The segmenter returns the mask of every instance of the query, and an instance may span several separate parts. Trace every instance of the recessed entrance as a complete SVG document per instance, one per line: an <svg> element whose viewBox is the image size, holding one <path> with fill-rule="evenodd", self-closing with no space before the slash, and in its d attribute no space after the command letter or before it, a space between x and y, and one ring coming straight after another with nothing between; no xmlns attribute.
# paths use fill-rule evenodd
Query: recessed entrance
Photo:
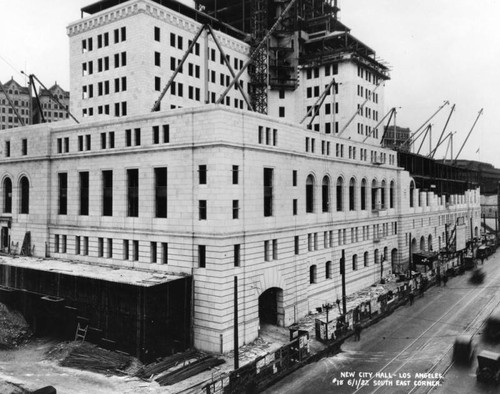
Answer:
<svg viewBox="0 0 500 394"><path fill-rule="evenodd" d="M259 314L260 324L267 324L283 326L283 317L284 313L283 306L283 293L282 289L278 288L270 288L261 294L259 298Z"/></svg>

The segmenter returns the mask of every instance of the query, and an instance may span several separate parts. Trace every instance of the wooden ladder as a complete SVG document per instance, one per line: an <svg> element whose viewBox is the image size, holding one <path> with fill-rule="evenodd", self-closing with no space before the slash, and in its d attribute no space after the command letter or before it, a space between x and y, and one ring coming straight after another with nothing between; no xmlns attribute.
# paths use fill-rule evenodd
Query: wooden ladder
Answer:
<svg viewBox="0 0 500 394"><path fill-rule="evenodd" d="M75 335L75 341L80 340L83 342L85 340L88 328L88 324L84 327L81 326L79 321L78 323Z"/></svg>

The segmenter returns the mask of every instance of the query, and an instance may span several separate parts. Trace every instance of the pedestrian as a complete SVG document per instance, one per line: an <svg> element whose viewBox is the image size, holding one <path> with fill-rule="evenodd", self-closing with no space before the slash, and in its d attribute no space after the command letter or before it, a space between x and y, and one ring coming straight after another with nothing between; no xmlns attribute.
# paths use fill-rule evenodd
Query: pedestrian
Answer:
<svg viewBox="0 0 500 394"><path fill-rule="evenodd" d="M420 292L420 296L422 297L424 296L424 292L425 290L423 281L421 281L419 287Z"/></svg>
<svg viewBox="0 0 500 394"><path fill-rule="evenodd" d="M360 341L360 336L362 329L361 324L357 322L358 323L355 323L354 327L355 341Z"/></svg>
<svg viewBox="0 0 500 394"><path fill-rule="evenodd" d="M414 299L414 295L413 291L414 290L410 291L409 296L409 300L410 306L413 305Z"/></svg>
<svg viewBox="0 0 500 394"><path fill-rule="evenodd" d="M446 286L448 280L447 275L444 275L443 278L443 283L446 288Z"/></svg>
<svg viewBox="0 0 500 394"><path fill-rule="evenodd" d="M438 284L438 286L441 286L441 276L439 272L438 272L436 276L436 280Z"/></svg>

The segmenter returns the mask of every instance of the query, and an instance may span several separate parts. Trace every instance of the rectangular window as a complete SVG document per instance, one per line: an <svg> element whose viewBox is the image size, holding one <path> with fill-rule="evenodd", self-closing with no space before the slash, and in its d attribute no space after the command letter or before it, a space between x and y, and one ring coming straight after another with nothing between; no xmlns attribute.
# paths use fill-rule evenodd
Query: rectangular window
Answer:
<svg viewBox="0 0 500 394"><path fill-rule="evenodd" d="M82 254L84 255L88 255L88 249L89 237L85 236L84 238L83 236L83 243Z"/></svg>
<svg viewBox="0 0 500 394"><path fill-rule="evenodd" d="M153 126L152 129L153 144L159 144L160 140L159 139L160 135L159 134L159 126Z"/></svg>
<svg viewBox="0 0 500 394"><path fill-rule="evenodd" d="M162 126L163 136L163 143L169 143L170 135L170 129L169 125L164 125Z"/></svg>
<svg viewBox="0 0 500 394"><path fill-rule="evenodd" d="M157 263L157 242L150 242L150 262L153 263Z"/></svg>
<svg viewBox="0 0 500 394"><path fill-rule="evenodd" d="M293 170L292 173L292 184L295 188L297 185L297 170Z"/></svg>
<svg viewBox="0 0 500 394"><path fill-rule="evenodd" d="M154 83L155 89L155 91L160 91L161 89L161 78L159 77L155 77Z"/></svg>
<svg viewBox="0 0 500 394"><path fill-rule="evenodd" d="M161 40L160 33L160 28L158 27L154 27L154 40L159 42Z"/></svg>
<svg viewBox="0 0 500 394"><path fill-rule="evenodd" d="M161 56L160 52L154 52L154 62L155 66L156 66L160 67L161 65Z"/></svg>
<svg viewBox="0 0 500 394"><path fill-rule="evenodd" d="M123 260L128 260L129 258L129 241L127 240L123 240Z"/></svg>
<svg viewBox="0 0 500 394"><path fill-rule="evenodd" d="M27 155L28 153L28 140L26 139L22 139L22 155Z"/></svg>
<svg viewBox="0 0 500 394"><path fill-rule="evenodd" d="M130 147L132 144L132 130L130 129L126 129L125 131L126 147Z"/></svg>
<svg viewBox="0 0 500 394"><path fill-rule="evenodd" d="M206 266L206 246L204 245L198 245L198 266L201 268L205 268Z"/></svg>
<svg viewBox="0 0 500 394"><path fill-rule="evenodd" d="M75 254L78 255L79 255L81 250L80 247L81 247L80 242L81 244L80 236L75 236Z"/></svg>
<svg viewBox="0 0 500 394"><path fill-rule="evenodd" d="M103 257L104 253L104 238L98 238L98 257Z"/></svg>
<svg viewBox="0 0 500 394"><path fill-rule="evenodd" d="M235 246L234 244L234 265L235 267L239 267L240 265L240 250L241 246L240 244L236 244Z"/></svg>
<svg viewBox="0 0 500 394"><path fill-rule="evenodd" d="M88 215L89 213L89 172L80 172L80 215Z"/></svg>
<svg viewBox="0 0 500 394"><path fill-rule="evenodd" d="M270 248L270 241L266 240L265 242L264 240L264 260L266 261L270 261L270 254L269 256Z"/></svg>
<svg viewBox="0 0 500 394"><path fill-rule="evenodd" d="M273 260L277 260L278 258L278 241L277 239L273 239L272 242L272 246Z"/></svg>
<svg viewBox="0 0 500 394"><path fill-rule="evenodd" d="M157 218L167 218L167 167L161 168L155 168L155 209Z"/></svg>
<svg viewBox="0 0 500 394"><path fill-rule="evenodd" d="M234 220L239 218L239 200L233 200L232 216Z"/></svg>
<svg viewBox="0 0 500 394"><path fill-rule="evenodd" d="M139 261L139 241L137 240L133 240L133 261Z"/></svg>
<svg viewBox="0 0 500 394"><path fill-rule="evenodd" d="M263 181L264 193L264 217L268 217L273 215L273 169L269 168L264 168L263 173L264 183Z"/></svg>
<svg viewBox="0 0 500 394"><path fill-rule="evenodd" d="M238 184L239 182L239 166L235 165L233 165L232 168L232 184Z"/></svg>
<svg viewBox="0 0 500 394"><path fill-rule="evenodd" d="M113 216L113 171L109 170L102 171L102 216Z"/></svg>
<svg viewBox="0 0 500 394"><path fill-rule="evenodd" d="M207 218L207 201L205 200L199 200L199 220L206 220Z"/></svg>
<svg viewBox="0 0 500 394"><path fill-rule="evenodd" d="M60 246L59 243L59 235L56 234L55 236L54 245L54 251L55 253L59 253Z"/></svg>
<svg viewBox="0 0 500 394"><path fill-rule="evenodd" d="M101 133L101 149L106 149L106 144L107 146L106 141L107 143L106 134L106 133Z"/></svg>
<svg viewBox="0 0 500 394"><path fill-rule="evenodd" d="M135 146L140 146L141 144L141 130L140 128L136 128L134 129L135 141Z"/></svg>
<svg viewBox="0 0 500 394"><path fill-rule="evenodd" d="M168 243L162 243L162 254L161 258L162 264L168 264Z"/></svg>
<svg viewBox="0 0 500 394"><path fill-rule="evenodd" d="M128 208L127 212L129 217L139 217L139 169L128 169L127 172L127 190L128 190L127 194Z"/></svg>
<svg viewBox="0 0 500 394"><path fill-rule="evenodd" d="M294 239L294 251L295 255L298 255L300 253L299 244L299 236L295 236Z"/></svg>
<svg viewBox="0 0 500 394"><path fill-rule="evenodd" d="M298 214L298 201L297 199L293 199L293 214L294 216Z"/></svg>
<svg viewBox="0 0 500 394"><path fill-rule="evenodd" d="M109 148L111 149L115 147L115 134L112 130L112 132L109 132L108 135Z"/></svg>
<svg viewBox="0 0 500 394"><path fill-rule="evenodd" d="M67 251L67 237L66 235L62 235L61 238L61 253L66 253Z"/></svg>
<svg viewBox="0 0 500 394"><path fill-rule="evenodd" d="M86 138L85 137L86 143L86 150L91 150L91 136L90 134L85 136Z"/></svg>
<svg viewBox="0 0 500 394"><path fill-rule="evenodd" d="M5 155L6 157L10 157L10 141L5 141Z"/></svg>
<svg viewBox="0 0 500 394"><path fill-rule="evenodd" d="M199 171L198 169L199 175L199 184L202 185L207 184L207 166L205 165L199 165Z"/></svg>
<svg viewBox="0 0 500 394"><path fill-rule="evenodd" d="M109 238L107 240L107 258L112 258L113 256L113 239Z"/></svg>
<svg viewBox="0 0 500 394"><path fill-rule="evenodd" d="M66 215L67 213L67 173L59 173L58 175L59 187L59 206L58 213L61 215Z"/></svg>

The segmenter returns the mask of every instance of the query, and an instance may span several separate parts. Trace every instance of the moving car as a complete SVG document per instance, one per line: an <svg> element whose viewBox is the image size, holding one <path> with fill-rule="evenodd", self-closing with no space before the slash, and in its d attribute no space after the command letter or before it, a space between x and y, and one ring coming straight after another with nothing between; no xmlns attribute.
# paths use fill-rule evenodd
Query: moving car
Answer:
<svg viewBox="0 0 500 394"><path fill-rule="evenodd" d="M474 355L475 348L473 342L473 335L459 335L455 340L453 352L453 360L458 363L467 364L471 363Z"/></svg>
<svg viewBox="0 0 500 394"><path fill-rule="evenodd" d="M481 269L477 268L475 269L474 269L470 278L470 280L472 283L479 284L483 282L485 277L485 274Z"/></svg>
<svg viewBox="0 0 500 394"><path fill-rule="evenodd" d="M485 326L485 334L487 338L487 339L494 340L498 340L500 337L500 311L497 310L497 311L493 313L487 318Z"/></svg>

